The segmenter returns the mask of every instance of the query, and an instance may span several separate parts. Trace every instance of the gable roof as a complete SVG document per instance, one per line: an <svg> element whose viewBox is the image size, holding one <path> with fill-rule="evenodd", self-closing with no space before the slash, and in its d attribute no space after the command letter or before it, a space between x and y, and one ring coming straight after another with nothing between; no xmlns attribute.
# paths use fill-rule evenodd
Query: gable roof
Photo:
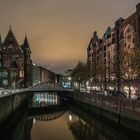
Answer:
<svg viewBox="0 0 140 140"><path fill-rule="evenodd" d="M111 34L112 30L110 26L106 29L106 30L103 36L103 38L107 39L107 38L111 37Z"/></svg>
<svg viewBox="0 0 140 140"><path fill-rule="evenodd" d="M4 47L6 44L10 44L10 43L15 45L18 46L18 47L22 53L22 50L18 43L18 42L11 28L11 25L10 28L4 40L3 45Z"/></svg>
<svg viewBox="0 0 140 140"><path fill-rule="evenodd" d="M93 48L93 43L92 42L93 38L92 37L90 41L87 49L89 50Z"/></svg>
<svg viewBox="0 0 140 140"><path fill-rule="evenodd" d="M7 43L13 43L19 46L18 42L11 28L11 25L10 28L4 40L3 45L5 45Z"/></svg>

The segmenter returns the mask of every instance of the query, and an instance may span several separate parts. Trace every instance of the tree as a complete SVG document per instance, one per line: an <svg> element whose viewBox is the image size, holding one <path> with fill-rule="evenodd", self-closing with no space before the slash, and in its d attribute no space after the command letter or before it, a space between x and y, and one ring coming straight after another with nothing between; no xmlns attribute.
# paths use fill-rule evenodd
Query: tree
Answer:
<svg viewBox="0 0 140 140"><path fill-rule="evenodd" d="M135 69L137 77L138 79L140 76L140 48L138 48L133 52L132 57L133 69Z"/></svg>
<svg viewBox="0 0 140 140"><path fill-rule="evenodd" d="M128 84L129 90L129 99L131 96L131 85L135 85L134 84L139 77L140 75L140 50L138 49L137 49L133 52L128 53L124 56L120 58L122 58L120 65L121 70L121 74L122 80L126 82Z"/></svg>
<svg viewBox="0 0 140 140"><path fill-rule="evenodd" d="M76 66L72 71L71 74L71 78L72 76L73 81L80 82L85 82L89 77L89 73L87 71L87 67L86 63L84 63L80 61L79 61Z"/></svg>

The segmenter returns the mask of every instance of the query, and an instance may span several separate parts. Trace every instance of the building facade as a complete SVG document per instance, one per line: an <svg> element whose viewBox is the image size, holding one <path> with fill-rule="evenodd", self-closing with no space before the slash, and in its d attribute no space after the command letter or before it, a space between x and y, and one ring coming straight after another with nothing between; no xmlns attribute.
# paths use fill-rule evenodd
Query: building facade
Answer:
<svg viewBox="0 0 140 140"><path fill-rule="evenodd" d="M45 68L34 63L33 62L32 69L32 84L35 85L41 83L55 83L56 76L55 73Z"/></svg>
<svg viewBox="0 0 140 140"><path fill-rule="evenodd" d="M33 63L32 68L32 85L35 85L40 83L42 82L41 78L42 76L41 72L42 73L41 71L41 67Z"/></svg>
<svg viewBox="0 0 140 140"><path fill-rule="evenodd" d="M29 46L28 47L29 52L28 50L27 52L27 47L26 40L27 42L27 37L25 37L25 40L22 46L22 48L19 44L11 28L11 26L3 42L2 41L0 38L0 77L1 81L0 82L0 86L6 88L16 88L27 87L31 85L31 80L30 82L31 77L30 77L31 75L31 52ZM29 74L30 76L28 76Z"/></svg>
<svg viewBox="0 0 140 140"><path fill-rule="evenodd" d="M109 27L107 29L104 34L102 38L99 38L97 31L94 32L87 49L87 62L89 71L91 75L91 82L96 89L105 91L107 90L111 90L119 92L122 92L126 94L126 96L133 96L131 97L139 96L140 91L139 82L137 75L134 69L131 65L133 65L131 63L132 53L136 51L138 49L140 49L140 2L136 7L136 12L132 14L132 15L125 19L121 18L119 19L115 22L115 26L113 28Z"/></svg>

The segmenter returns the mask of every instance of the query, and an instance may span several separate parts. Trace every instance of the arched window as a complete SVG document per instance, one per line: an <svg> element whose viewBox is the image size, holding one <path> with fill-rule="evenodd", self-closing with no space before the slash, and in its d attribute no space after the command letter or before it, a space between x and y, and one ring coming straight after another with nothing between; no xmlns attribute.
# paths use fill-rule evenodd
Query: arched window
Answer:
<svg viewBox="0 0 140 140"><path fill-rule="evenodd" d="M128 24L125 29L124 32L124 37L126 41L126 42L130 42L133 41L132 36L134 32L134 27L132 25Z"/></svg>

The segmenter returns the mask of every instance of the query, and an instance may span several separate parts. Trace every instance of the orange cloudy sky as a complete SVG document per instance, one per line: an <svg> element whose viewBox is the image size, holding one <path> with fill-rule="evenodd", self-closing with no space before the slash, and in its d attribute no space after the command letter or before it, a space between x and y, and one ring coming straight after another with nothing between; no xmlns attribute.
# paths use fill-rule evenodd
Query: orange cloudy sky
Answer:
<svg viewBox="0 0 140 140"><path fill-rule="evenodd" d="M139 0L0 0L0 32L3 38L4 38L9 28L10 23L20 45L23 41L25 33L27 34L32 52L32 60L37 63L41 65L58 73L64 72L66 69L71 68L76 64L78 60L86 61L86 49L90 39L94 30L97 30L100 36L101 37L109 24L112 28L115 21L121 16L125 18L131 14L135 11L135 7Z"/></svg>

